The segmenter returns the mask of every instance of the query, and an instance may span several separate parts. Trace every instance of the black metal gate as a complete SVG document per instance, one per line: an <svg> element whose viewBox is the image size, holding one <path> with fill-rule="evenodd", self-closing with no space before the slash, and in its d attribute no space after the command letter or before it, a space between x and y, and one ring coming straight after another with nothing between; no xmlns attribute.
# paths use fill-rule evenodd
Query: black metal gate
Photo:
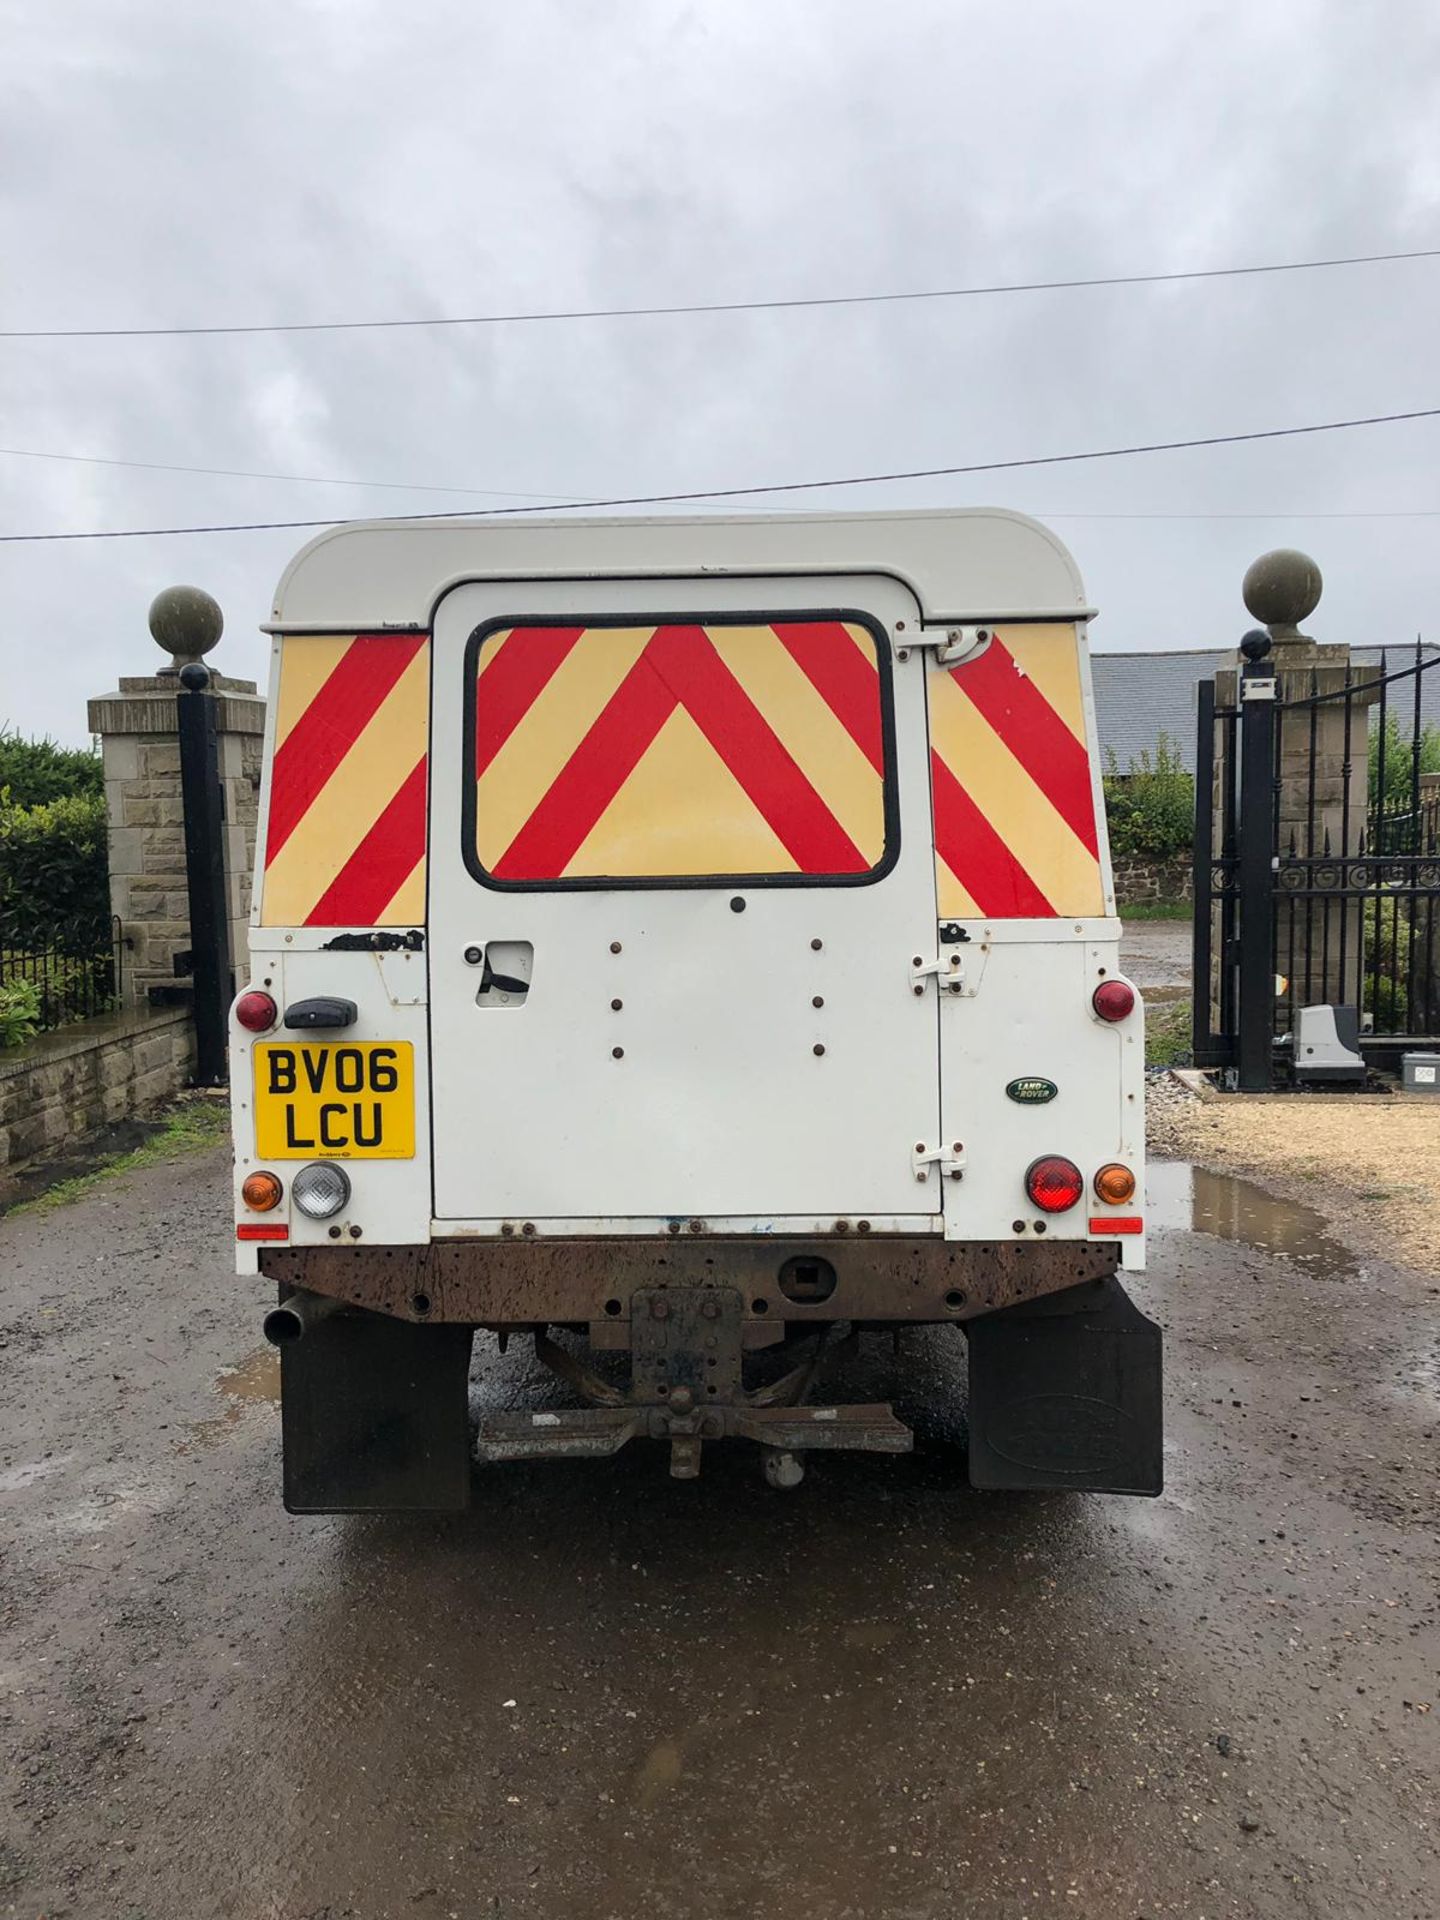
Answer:
<svg viewBox="0 0 1440 1920"><path fill-rule="evenodd" d="M1244 668L1199 685L1194 856L1194 1053L1197 1065L1224 1070L1246 1091L1270 1088L1292 1054L1298 1009L1319 1004L1353 1007L1359 1015L1361 1051L1372 1065L1394 1064L1401 1051L1440 1041L1440 731L1424 717L1440 692L1440 656L1417 645L1403 666L1382 650L1373 664L1275 670L1269 636L1260 631L1243 641Z"/></svg>

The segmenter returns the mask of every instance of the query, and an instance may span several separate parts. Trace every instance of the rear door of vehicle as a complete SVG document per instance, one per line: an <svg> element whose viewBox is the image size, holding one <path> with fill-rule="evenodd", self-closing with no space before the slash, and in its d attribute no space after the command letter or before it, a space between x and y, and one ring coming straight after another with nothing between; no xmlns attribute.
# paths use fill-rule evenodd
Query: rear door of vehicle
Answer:
<svg viewBox="0 0 1440 1920"><path fill-rule="evenodd" d="M1081 632L1069 621L1006 624L984 631L953 661L933 654L927 672L941 949L953 937L961 984L941 1004L942 1136L964 1145L964 1179L943 1186L948 1236L1000 1242L1038 1230L1053 1238L1085 1238L1091 1209L1084 1205L1036 1224L1024 1187L1027 1167L1043 1155L1064 1155L1089 1173L1108 1160L1135 1162L1143 1144L1143 1032L1138 1020L1117 1031L1095 1017L1090 996L1118 965L1097 762L1093 702Z"/></svg>
<svg viewBox="0 0 1440 1920"><path fill-rule="evenodd" d="M837 578L478 583L450 590L434 626L429 888L434 1183L436 1219L589 1232L623 1224L851 1227L922 1223L939 1208L938 1180L917 1181L911 1151L939 1126L936 994L912 991L911 960L934 951L936 908L923 670L894 661L897 622L916 625L914 600L893 580Z"/></svg>

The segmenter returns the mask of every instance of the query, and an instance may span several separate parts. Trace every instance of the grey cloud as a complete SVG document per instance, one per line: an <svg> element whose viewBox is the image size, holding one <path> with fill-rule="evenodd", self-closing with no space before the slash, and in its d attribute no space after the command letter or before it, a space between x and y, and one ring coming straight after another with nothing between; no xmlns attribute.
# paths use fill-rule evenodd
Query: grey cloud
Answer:
<svg viewBox="0 0 1440 1920"><path fill-rule="evenodd" d="M61 11L13 5L0 28L0 325L292 319L873 289L1378 250L1433 243L1440 190L1440 21L1418 4L1376 15L1337 0L1248 6L1107 4L696 4L254 4L242 10L80 0ZM733 484L1045 452L1399 409L1431 401L1438 265L882 309L419 333L9 345L0 362L5 443L150 460L580 493ZM1098 646L1223 644L1245 625L1237 581L1255 551L1285 541L1315 550L1329 582L1315 629L1333 637L1402 638L1428 622L1435 521L1057 520L1102 611ZM6 682L0 717L73 740L83 734L83 697L150 663L143 613L153 590L175 578L208 585L228 610L223 664L255 675L272 583L303 533L0 549ZM1309 441L823 496L836 506L977 503L1093 513L1437 507L1435 426L1420 425ZM0 531L414 510L447 504L427 497L0 461Z"/></svg>

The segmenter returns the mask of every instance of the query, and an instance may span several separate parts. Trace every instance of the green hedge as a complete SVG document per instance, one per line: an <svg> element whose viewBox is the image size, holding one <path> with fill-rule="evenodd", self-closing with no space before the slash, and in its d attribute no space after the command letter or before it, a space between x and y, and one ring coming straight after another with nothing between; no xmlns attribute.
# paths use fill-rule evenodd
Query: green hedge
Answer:
<svg viewBox="0 0 1440 1920"><path fill-rule="evenodd" d="M72 955L88 957L110 945L111 927L108 886L106 812L102 793L73 793L36 806L0 805L0 948L16 953L55 948Z"/></svg>
<svg viewBox="0 0 1440 1920"><path fill-rule="evenodd" d="M1193 838L1194 810L1194 778L1183 769L1178 749L1162 732L1153 756L1146 750L1122 773L1112 752L1108 754L1103 786L1112 852L1114 856L1162 860L1190 850Z"/></svg>
<svg viewBox="0 0 1440 1920"><path fill-rule="evenodd" d="M99 798L104 791L101 758L93 748L81 749L63 748L50 739L26 740L8 728L0 727L0 805L29 809L75 794Z"/></svg>

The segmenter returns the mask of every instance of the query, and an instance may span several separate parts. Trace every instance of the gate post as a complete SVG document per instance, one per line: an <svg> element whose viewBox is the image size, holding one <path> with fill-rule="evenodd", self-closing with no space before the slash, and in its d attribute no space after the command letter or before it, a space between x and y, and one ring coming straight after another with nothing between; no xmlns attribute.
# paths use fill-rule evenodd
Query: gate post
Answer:
<svg viewBox="0 0 1440 1920"><path fill-rule="evenodd" d="M181 655L155 672L121 678L116 688L88 702L89 729L101 737L107 810L111 908L122 924L126 1009L133 1011L189 1003L190 983L177 981L175 953L193 944L190 929L178 727L179 669L197 656L193 636L162 617L173 595L163 593L154 619L161 629L156 638L167 654ZM252 682L226 676L211 666L207 692L216 704L227 877L228 946L234 966L245 966L252 852L255 833L265 703ZM218 635L219 608L212 615L211 639Z"/></svg>
<svg viewBox="0 0 1440 1920"><path fill-rule="evenodd" d="M1345 884L1348 861L1364 851L1367 816L1367 749L1373 688L1353 681L1349 646L1317 643L1299 629L1320 603L1323 581L1312 557L1284 548L1260 556L1246 572L1241 591L1247 610L1267 628L1272 644L1270 667L1278 680L1275 731L1275 851L1277 858L1274 933L1275 972L1288 978L1286 996L1276 1005L1276 1030L1294 1032L1297 1008L1327 1002L1365 1009L1364 917L1360 901Z"/></svg>
<svg viewBox="0 0 1440 1920"><path fill-rule="evenodd" d="M1192 850L1192 1057L1197 1068L1210 1067L1214 1043L1212 996L1214 818L1215 716L1215 685L1212 679L1200 682L1197 689L1196 759L1194 780L1195 810Z"/></svg>
<svg viewBox="0 0 1440 1920"><path fill-rule="evenodd" d="M178 682L176 707L183 842L190 939L189 952L176 956L176 971L190 973L196 1048L195 1085L220 1086L227 1082L226 1017L234 989L230 963L224 837L224 805L220 774L218 701L210 690L211 676L201 657L216 645L223 630L223 614L213 598L197 588L173 587L157 596L150 607L149 624L156 641L171 649Z"/></svg>
<svg viewBox="0 0 1440 1920"><path fill-rule="evenodd" d="M1274 963L1275 764L1274 740L1276 685L1269 634L1258 630L1246 635L1240 646L1246 662L1239 679L1240 723L1240 811L1238 871L1239 915L1238 1044L1237 1051L1238 1081L1241 1092L1270 1091L1273 1084L1275 978Z"/></svg>
<svg viewBox="0 0 1440 1920"><path fill-rule="evenodd" d="M198 660L182 667L176 703L186 876L191 941L190 956L196 1048L196 1085L223 1086L228 1078L226 1056L227 1011L234 992L227 928L222 792L219 773L218 702L209 690L209 671Z"/></svg>

